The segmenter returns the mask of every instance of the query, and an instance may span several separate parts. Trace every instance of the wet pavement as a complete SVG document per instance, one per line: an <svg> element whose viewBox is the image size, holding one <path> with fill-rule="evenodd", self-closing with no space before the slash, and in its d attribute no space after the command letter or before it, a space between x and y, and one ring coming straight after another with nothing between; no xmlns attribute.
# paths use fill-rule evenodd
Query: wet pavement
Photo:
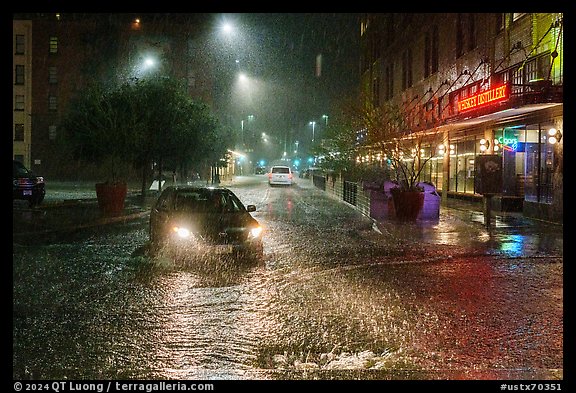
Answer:
<svg viewBox="0 0 576 393"><path fill-rule="evenodd" d="M24 379L135 379L500 379L561 380L563 376L563 239L561 226L550 226L514 215L495 216L493 228L485 228L480 212L460 204L442 208L439 221L418 223L370 222L346 204L328 197L308 182L299 181L293 188L272 188L248 178L227 184L246 202L257 206L254 215L265 227L265 266L251 267L179 263L161 255L153 258L146 254L148 212L155 196L144 199L131 192L122 217L101 216L89 189L52 193L46 204L33 211L15 203L13 220L14 234L13 271L14 289L14 377ZM42 234L54 240L41 244Z"/></svg>

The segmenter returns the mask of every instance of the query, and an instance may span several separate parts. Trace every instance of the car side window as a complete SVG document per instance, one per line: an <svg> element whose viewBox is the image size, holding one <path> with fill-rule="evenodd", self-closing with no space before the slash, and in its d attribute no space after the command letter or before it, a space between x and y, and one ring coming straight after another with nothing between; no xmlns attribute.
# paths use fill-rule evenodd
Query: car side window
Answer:
<svg viewBox="0 0 576 393"><path fill-rule="evenodd" d="M232 195L228 195L227 197L228 201L227 206L227 211L236 212L242 211L246 209L244 207L243 205L236 197Z"/></svg>
<svg viewBox="0 0 576 393"><path fill-rule="evenodd" d="M215 212L222 212L225 208L225 201L220 193L216 193L212 195L211 200L211 204L210 211Z"/></svg>

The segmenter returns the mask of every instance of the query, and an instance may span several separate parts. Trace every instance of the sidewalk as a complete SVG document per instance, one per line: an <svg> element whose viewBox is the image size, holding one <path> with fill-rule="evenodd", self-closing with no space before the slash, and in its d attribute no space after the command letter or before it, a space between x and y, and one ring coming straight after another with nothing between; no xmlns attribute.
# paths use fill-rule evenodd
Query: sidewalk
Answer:
<svg viewBox="0 0 576 393"><path fill-rule="evenodd" d="M147 216L158 195L158 190L148 190L146 198L141 196L141 189L134 186L129 185L123 213L118 216L106 216L99 210L94 182L51 182L47 187L45 199L38 208L30 209L26 201L13 201L13 234L14 238L61 232L65 232L119 222L124 222L142 217Z"/></svg>
<svg viewBox="0 0 576 393"><path fill-rule="evenodd" d="M490 227L485 225L482 203L461 200L449 198L446 204L440 206L440 217L436 220L411 223L403 223L392 220L379 220L375 222L375 229L388 238L415 245L424 244L429 244L472 249L485 253L510 257L563 257L563 225L538 220L525 217L520 212L510 212L492 211Z"/></svg>

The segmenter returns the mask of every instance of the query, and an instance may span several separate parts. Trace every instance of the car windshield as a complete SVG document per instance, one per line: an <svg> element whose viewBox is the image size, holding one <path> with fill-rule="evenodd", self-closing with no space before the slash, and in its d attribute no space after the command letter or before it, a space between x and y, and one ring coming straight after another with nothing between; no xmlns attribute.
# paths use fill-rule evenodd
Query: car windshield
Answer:
<svg viewBox="0 0 576 393"><path fill-rule="evenodd" d="M23 177L27 176L32 175L32 172L26 168L23 164L20 163L15 161L14 163L13 161L13 176L16 177L23 176Z"/></svg>
<svg viewBox="0 0 576 393"><path fill-rule="evenodd" d="M176 193L175 206L175 210L180 211L204 213L213 213L222 211L223 203L223 199L221 194L208 192L207 190L189 190Z"/></svg>
<svg viewBox="0 0 576 393"><path fill-rule="evenodd" d="M272 169L272 173L289 173L289 168L287 167L273 167Z"/></svg>

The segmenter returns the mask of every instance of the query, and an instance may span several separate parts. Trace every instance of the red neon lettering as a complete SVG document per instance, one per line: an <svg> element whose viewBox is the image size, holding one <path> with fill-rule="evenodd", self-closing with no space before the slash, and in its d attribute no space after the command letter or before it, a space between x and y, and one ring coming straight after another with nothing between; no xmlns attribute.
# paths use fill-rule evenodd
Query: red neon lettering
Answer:
<svg viewBox="0 0 576 393"><path fill-rule="evenodd" d="M460 101L458 101L458 108L460 112L461 112L481 107L486 105L504 100L508 98L508 94L507 85L503 85L498 87L491 89Z"/></svg>

